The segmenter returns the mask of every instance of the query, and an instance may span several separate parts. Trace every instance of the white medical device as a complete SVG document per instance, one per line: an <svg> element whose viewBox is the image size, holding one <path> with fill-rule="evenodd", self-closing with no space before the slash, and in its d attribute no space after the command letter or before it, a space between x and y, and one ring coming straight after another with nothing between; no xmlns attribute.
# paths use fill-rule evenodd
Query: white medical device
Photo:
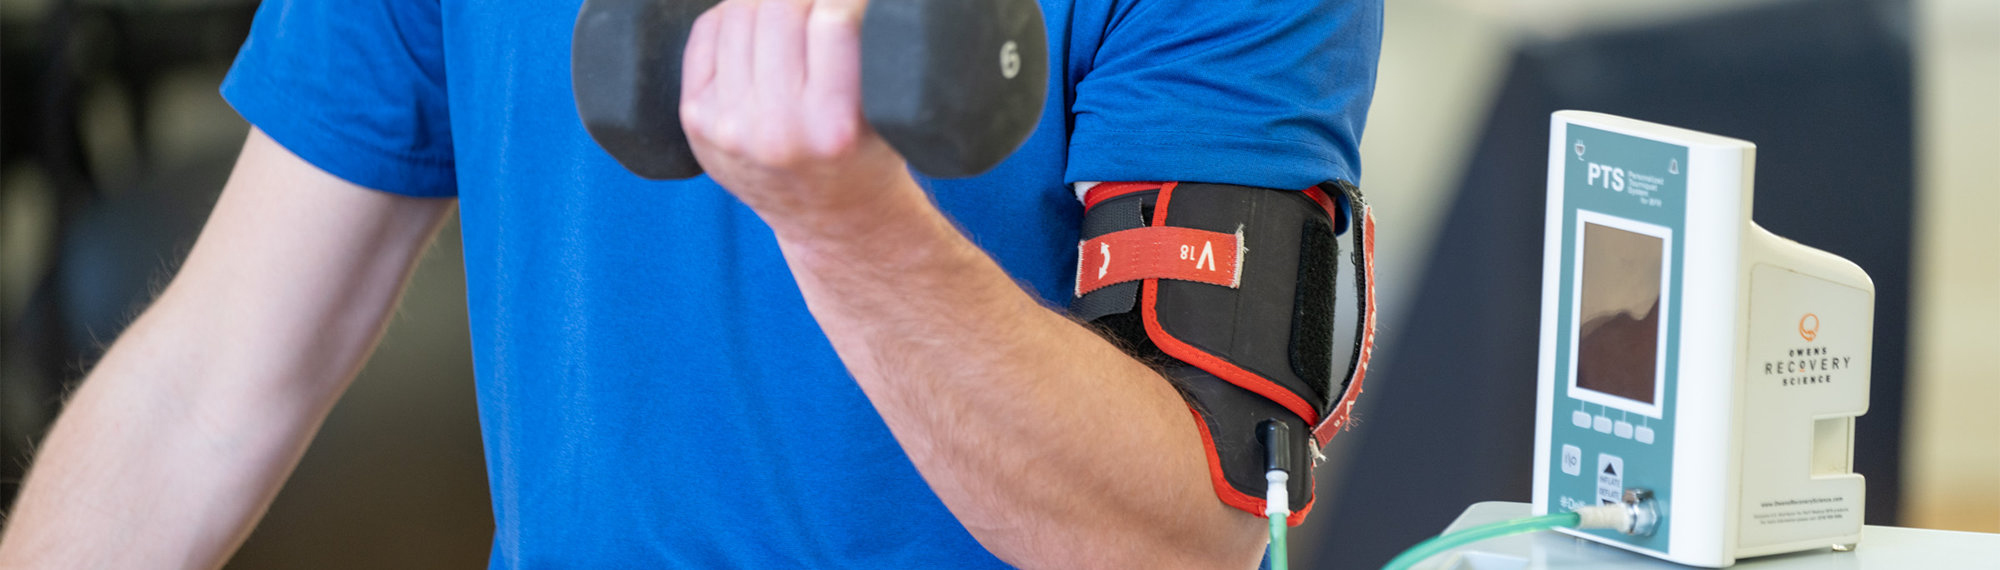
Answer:
<svg viewBox="0 0 2000 570"><path fill-rule="evenodd" d="M1868 408L1874 288L1865 271L1849 261L1771 234L1751 221L1755 145L1745 141L1598 113L1562 111L1552 115L1546 214L1533 502L1535 514L1570 511L1588 505L1628 503L1634 532L1562 529L1582 538L1684 564L1725 568L1741 558L1827 547L1854 548L1863 524L1864 480L1852 471L1854 421Z"/></svg>

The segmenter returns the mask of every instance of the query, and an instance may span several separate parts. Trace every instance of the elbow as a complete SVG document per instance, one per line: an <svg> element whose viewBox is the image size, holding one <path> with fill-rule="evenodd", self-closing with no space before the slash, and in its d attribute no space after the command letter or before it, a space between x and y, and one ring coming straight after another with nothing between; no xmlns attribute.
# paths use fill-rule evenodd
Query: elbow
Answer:
<svg viewBox="0 0 2000 570"><path fill-rule="evenodd" d="M1199 559L1200 565L1190 564L1183 566L1189 568L1238 568L1253 569L1258 568L1266 552L1269 541L1265 519L1244 515L1239 518L1248 519L1247 530L1239 527L1230 530L1230 534L1225 539L1216 541Z"/></svg>

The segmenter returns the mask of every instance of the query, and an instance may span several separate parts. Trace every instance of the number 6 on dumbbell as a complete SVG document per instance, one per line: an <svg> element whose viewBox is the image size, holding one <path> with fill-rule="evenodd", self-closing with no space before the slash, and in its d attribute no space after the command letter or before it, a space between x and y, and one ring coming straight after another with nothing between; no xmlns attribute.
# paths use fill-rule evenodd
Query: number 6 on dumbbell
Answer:
<svg viewBox="0 0 2000 570"><path fill-rule="evenodd" d="M918 171L937 177L970 176L991 169L1015 150L1033 130L1041 114L1048 74L1046 35L1041 10L1035 0L871 0L861 29L861 71L863 114L872 127ZM580 117L591 137L629 171L649 179L684 179L701 173L679 121L682 53L695 20L718 0L586 0L575 24L572 48L572 84Z"/></svg>

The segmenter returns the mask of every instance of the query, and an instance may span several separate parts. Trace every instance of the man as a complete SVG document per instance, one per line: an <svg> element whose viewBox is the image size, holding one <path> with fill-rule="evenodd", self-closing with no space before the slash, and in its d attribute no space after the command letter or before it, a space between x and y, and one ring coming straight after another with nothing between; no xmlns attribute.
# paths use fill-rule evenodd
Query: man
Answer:
<svg viewBox="0 0 2000 570"><path fill-rule="evenodd" d="M1053 57L1048 109L1032 139L992 173L958 181L917 178L858 117L858 0L731 0L702 17L688 48L682 117L708 178L647 183L621 170L580 128L566 79L575 2L269 1L221 91L255 127L214 214L179 275L92 372L47 440L0 546L0 567L216 567L241 542L377 340L414 261L456 199L464 229L475 363L495 513L493 567L1252 567L1264 546L1262 519L1218 501L1189 406L1166 378L1060 312L1074 282L1080 207L1069 183L1126 180L1204 181L1289 190L1356 175L1358 140L1372 86L1382 8L1371 2L1045 0Z"/></svg>

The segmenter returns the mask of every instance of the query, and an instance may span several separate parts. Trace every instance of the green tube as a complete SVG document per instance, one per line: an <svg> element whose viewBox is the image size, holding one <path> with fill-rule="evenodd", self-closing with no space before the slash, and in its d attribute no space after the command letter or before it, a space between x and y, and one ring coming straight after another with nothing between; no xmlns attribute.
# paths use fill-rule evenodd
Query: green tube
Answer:
<svg viewBox="0 0 2000 570"><path fill-rule="evenodd" d="M1287 531L1287 521L1285 516L1269 516L1270 532L1271 537L1269 549L1267 556L1269 560L1271 570L1288 570L1288 551L1286 535Z"/></svg>
<svg viewBox="0 0 2000 570"><path fill-rule="evenodd" d="M1459 546L1492 538L1559 527L1577 527L1581 517L1573 511L1518 519L1483 525L1432 538L1418 544L1394 558L1385 566L1385 570L1408 570L1427 558Z"/></svg>

